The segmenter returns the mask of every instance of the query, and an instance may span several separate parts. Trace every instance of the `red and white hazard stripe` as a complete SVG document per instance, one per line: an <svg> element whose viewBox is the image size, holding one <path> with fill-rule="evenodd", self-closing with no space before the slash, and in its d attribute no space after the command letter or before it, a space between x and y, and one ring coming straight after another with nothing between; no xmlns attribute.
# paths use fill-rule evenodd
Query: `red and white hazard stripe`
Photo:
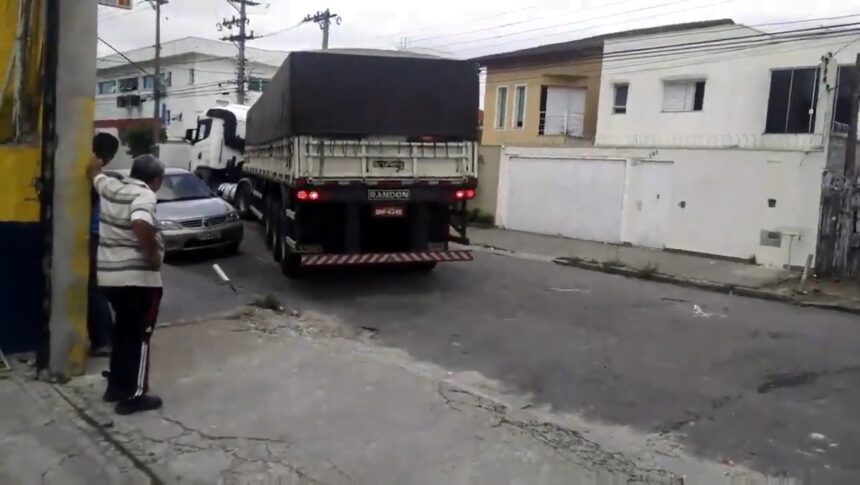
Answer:
<svg viewBox="0 0 860 485"><path fill-rule="evenodd" d="M446 262L469 261L474 260L471 251L426 251L422 252L382 253L352 254L323 254L303 255L301 261L302 265L307 266L363 265L376 264L410 263L431 262Z"/></svg>

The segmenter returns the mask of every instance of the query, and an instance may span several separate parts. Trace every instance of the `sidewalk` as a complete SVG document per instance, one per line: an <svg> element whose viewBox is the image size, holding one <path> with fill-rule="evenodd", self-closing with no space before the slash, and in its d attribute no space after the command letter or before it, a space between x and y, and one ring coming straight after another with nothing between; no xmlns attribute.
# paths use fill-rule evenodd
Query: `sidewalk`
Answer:
<svg viewBox="0 0 860 485"><path fill-rule="evenodd" d="M29 380L14 369L11 373L0 373L0 484L91 484L112 483L137 484L151 483L146 476L132 466L130 461L105 444L102 439L93 429L78 419L73 410L54 390L51 384Z"/></svg>
<svg viewBox="0 0 860 485"><path fill-rule="evenodd" d="M804 291L798 291L799 273L723 259L645 248L571 239L493 228L470 227L469 236L474 246L495 251L516 253L521 256L548 260L565 265L626 276L700 288L720 292L781 301L807 306L814 306L860 314L860 285L810 281Z"/></svg>
<svg viewBox="0 0 860 485"><path fill-rule="evenodd" d="M500 385L471 371L453 372L376 343L375 333L311 311L300 316L248 308L218 316L160 327L153 336L152 386L166 400L163 410L118 418L99 399L105 383L96 370L64 387L76 404L99 421L113 421L110 433L165 483L280 483L363 484L390 483L430 484L567 483L679 483L677 477L685 475L693 483L728 483L733 479L764 483L762 476L739 465L732 466L692 457L669 435L643 434L625 427L586 422L580 416L556 414L521 397L507 394Z"/></svg>

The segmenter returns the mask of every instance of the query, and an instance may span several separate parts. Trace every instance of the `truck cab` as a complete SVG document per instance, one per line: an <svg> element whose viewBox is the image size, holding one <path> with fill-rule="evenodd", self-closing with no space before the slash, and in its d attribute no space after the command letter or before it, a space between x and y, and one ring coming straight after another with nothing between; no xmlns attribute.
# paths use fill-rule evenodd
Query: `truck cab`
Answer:
<svg viewBox="0 0 860 485"><path fill-rule="evenodd" d="M188 170L202 178L214 190L219 184L237 180L241 175L241 168L244 162L246 119L249 106L232 104L214 107L206 111L205 115L198 118L197 127L186 131L186 141L192 144L190 159L188 163Z"/></svg>

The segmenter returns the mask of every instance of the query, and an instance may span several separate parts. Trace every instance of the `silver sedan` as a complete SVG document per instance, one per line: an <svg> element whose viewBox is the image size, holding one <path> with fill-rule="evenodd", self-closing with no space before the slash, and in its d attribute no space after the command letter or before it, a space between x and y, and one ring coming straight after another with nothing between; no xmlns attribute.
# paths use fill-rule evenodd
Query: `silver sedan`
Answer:
<svg viewBox="0 0 860 485"><path fill-rule="evenodd" d="M183 169L169 168L166 172L162 186L158 192L157 215L167 253L212 248L222 248L231 253L238 252L243 236L243 226L238 214L232 206L218 197L200 178Z"/></svg>

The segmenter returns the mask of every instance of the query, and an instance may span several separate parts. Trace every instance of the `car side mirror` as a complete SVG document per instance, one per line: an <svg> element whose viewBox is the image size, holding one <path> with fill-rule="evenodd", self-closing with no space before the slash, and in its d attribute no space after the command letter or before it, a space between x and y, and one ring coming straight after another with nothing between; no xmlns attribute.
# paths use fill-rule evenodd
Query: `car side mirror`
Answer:
<svg viewBox="0 0 860 485"><path fill-rule="evenodd" d="M185 140L193 144L196 138L196 131L198 130L191 128L193 129L187 129L185 132L184 140Z"/></svg>

